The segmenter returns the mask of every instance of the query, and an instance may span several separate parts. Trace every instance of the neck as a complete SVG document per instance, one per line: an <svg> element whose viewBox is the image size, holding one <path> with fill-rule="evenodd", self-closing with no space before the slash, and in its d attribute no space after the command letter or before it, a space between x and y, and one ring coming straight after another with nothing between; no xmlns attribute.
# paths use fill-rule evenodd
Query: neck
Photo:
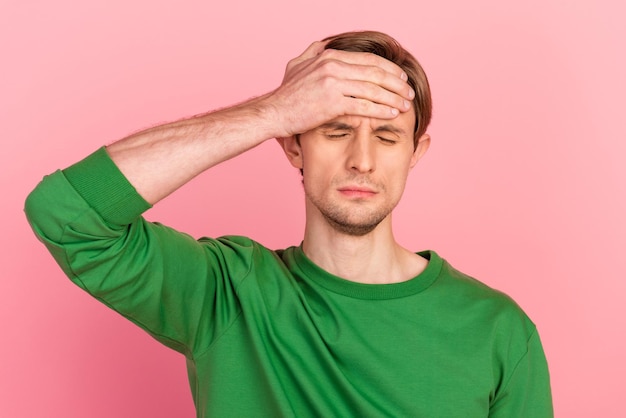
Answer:
<svg viewBox="0 0 626 418"><path fill-rule="evenodd" d="M369 233L361 236L350 235L336 230L320 215L310 216L308 212L303 245L303 251L314 263L330 273L350 281L373 284L394 283L408 280L418 275L426 267L427 261L421 257L405 249L396 242L392 232L391 214Z"/></svg>

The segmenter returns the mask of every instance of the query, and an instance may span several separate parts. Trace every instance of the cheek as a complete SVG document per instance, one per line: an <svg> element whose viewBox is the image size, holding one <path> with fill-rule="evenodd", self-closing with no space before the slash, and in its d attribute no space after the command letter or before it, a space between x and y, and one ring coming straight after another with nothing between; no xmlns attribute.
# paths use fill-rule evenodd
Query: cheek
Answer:
<svg viewBox="0 0 626 418"><path fill-rule="evenodd" d="M395 159L394 161L390 161L386 168L388 168L386 177L387 187L395 192L401 193L404 189L406 181L410 172L410 161Z"/></svg>
<svg viewBox="0 0 626 418"><path fill-rule="evenodd" d="M303 182L305 189L311 191L326 188L330 182L329 175L329 170L321 161L310 158L303 158Z"/></svg>
<svg viewBox="0 0 626 418"><path fill-rule="evenodd" d="M337 152L330 147L319 146L315 148L311 147L303 148L302 160L305 173L309 173L312 177L319 178L329 177L333 173L341 166L341 159Z"/></svg>
<svg viewBox="0 0 626 418"><path fill-rule="evenodd" d="M412 159L411 158L413 154L408 154L408 152L399 152L384 156L380 161L381 167L384 166L387 172L391 174L395 177L401 177L406 176L410 169Z"/></svg>

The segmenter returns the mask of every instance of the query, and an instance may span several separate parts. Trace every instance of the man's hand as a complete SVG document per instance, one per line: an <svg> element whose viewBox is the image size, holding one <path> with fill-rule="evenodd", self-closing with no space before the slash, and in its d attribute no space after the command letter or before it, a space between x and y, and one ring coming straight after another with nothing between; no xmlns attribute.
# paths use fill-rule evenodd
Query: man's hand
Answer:
<svg viewBox="0 0 626 418"><path fill-rule="evenodd" d="M139 132L107 146L110 156L130 182L149 203L154 204L203 171L235 156L271 138L282 138L305 132L342 115L351 115L385 119L390 119L409 109L414 93L406 81L406 75L397 65L374 54L324 49L325 43L316 41L301 55L288 63L283 83L273 92L237 105L188 119L159 126Z"/></svg>
<svg viewBox="0 0 626 418"><path fill-rule="evenodd" d="M282 131L278 137L286 137L305 132L339 116L350 115L386 119L392 119L402 112L410 110L410 104L415 94L407 82L407 75L399 66L375 54L324 49L325 42L315 42L305 50L303 54L288 63L283 81L280 87L266 97L267 102L276 112L277 130Z"/></svg>

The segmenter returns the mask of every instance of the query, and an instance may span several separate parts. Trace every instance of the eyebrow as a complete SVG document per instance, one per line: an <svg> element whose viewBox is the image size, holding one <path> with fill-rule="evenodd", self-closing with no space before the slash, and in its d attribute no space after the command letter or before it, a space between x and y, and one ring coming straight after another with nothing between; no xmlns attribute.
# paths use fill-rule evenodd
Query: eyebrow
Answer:
<svg viewBox="0 0 626 418"><path fill-rule="evenodd" d="M385 125L378 126L378 127L374 129L374 132L387 132L394 133L400 135L405 135L405 131L402 129L394 125L389 124L385 124Z"/></svg>
<svg viewBox="0 0 626 418"><path fill-rule="evenodd" d="M397 126L390 124L385 124L377 127L372 131L376 133L383 132L388 132L400 135L405 135L405 131ZM328 122L318 127L322 129L347 130L354 130L354 127L348 124L341 122Z"/></svg>
<svg viewBox="0 0 626 418"><path fill-rule="evenodd" d="M320 129L327 129L346 130L352 130L355 128L354 127L345 123L339 122L329 122L319 126Z"/></svg>

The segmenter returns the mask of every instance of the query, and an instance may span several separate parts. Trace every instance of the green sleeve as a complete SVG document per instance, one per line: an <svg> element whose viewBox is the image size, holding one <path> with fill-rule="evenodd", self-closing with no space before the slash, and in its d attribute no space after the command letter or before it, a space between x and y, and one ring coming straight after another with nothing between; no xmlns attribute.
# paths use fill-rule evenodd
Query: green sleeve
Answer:
<svg viewBox="0 0 626 418"><path fill-rule="evenodd" d="M534 330L527 342L527 348L526 352L516 365L512 374L497 395L490 408L489 418L550 418L554 416L553 412L549 374L545 355L537 332Z"/></svg>
<svg viewBox="0 0 626 418"><path fill-rule="evenodd" d="M233 281L245 275L252 250L249 242L242 240L209 240L197 241L189 236L159 224L147 222L140 214L151 207L135 190L113 163L103 148L84 160L63 171L58 171L44 178L26 200L25 211L32 228L70 279L93 296L140 326L164 344L190 357L195 353L205 350L233 320L239 312Z"/></svg>

